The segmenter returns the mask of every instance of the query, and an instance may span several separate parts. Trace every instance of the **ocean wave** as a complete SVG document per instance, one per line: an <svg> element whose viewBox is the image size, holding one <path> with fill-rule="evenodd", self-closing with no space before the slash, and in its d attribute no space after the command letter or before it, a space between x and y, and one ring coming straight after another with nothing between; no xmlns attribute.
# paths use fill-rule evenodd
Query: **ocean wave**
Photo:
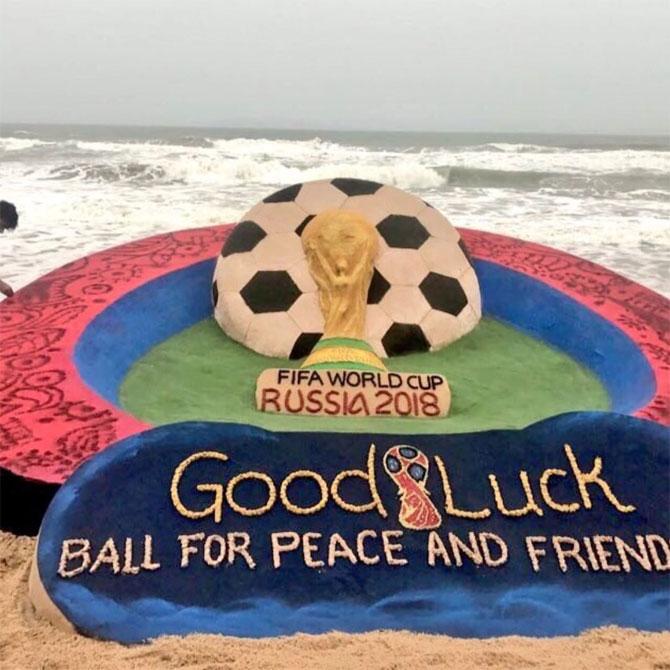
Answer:
<svg viewBox="0 0 670 670"><path fill-rule="evenodd" d="M651 142L630 142L617 146L593 144L586 146L571 143L548 145L525 143L493 142L473 145L463 145L460 149L472 151L488 151L502 153L601 153L624 151L649 152L670 152L670 142L663 143Z"/></svg>
<svg viewBox="0 0 670 670"><path fill-rule="evenodd" d="M113 153L128 152L159 156L185 153L206 156L241 157L258 156L265 157L280 156L291 159L305 159L310 160L328 154L346 154L358 150L364 152L368 151L363 147L348 146L322 140L317 137L307 140L271 139L242 137L227 139L212 139L194 136L183 136L174 138L159 138L142 141L136 140L119 140L113 141L70 139L59 144L67 150L77 149L84 152Z"/></svg>
<svg viewBox="0 0 670 670"><path fill-rule="evenodd" d="M398 161L384 165L348 164L344 163L328 164L303 170L299 174L299 181L340 177L352 177L385 183L405 189L413 190L434 189L443 186L446 182L445 177L437 170L414 161Z"/></svg>
<svg viewBox="0 0 670 670"><path fill-rule="evenodd" d="M48 169L42 178L50 180L73 180L115 183L124 182L161 185L175 183L190 185L212 185L229 186L255 184L266 184L270 186L327 178L346 176L383 182L409 189L437 188L445 184L445 179L438 171L415 162L403 161L382 165L349 164L342 162L303 167L287 164L277 159L230 158L226 159L209 155L179 155L170 160L151 162L66 163Z"/></svg>
<svg viewBox="0 0 670 670"><path fill-rule="evenodd" d="M301 140L239 137L230 139L210 139L189 134L168 138L155 138L144 141L69 139L52 144L36 138L13 137L0 140L9 149L4 156L5 165L16 167L17 175L38 174L41 179L107 183L154 185L177 184L228 187L244 187L256 184L270 187L316 179L349 176L389 183L409 190L470 189L553 190L578 196L644 191L643 199L652 200L670 191L670 153L625 150L572 152L536 144L488 143L466 150L462 147L427 147L399 150L341 144L316 137ZM40 150L27 156L22 150Z"/></svg>
<svg viewBox="0 0 670 670"><path fill-rule="evenodd" d="M234 157L279 158L285 161L294 161L298 163L309 164L330 159L350 159L363 156L378 156L391 155L396 152L372 150L361 146L341 144L316 137L306 140L273 139L240 137L231 139L218 139L213 141L214 148L223 156Z"/></svg>
<svg viewBox="0 0 670 670"><path fill-rule="evenodd" d="M556 153L566 151L565 147L549 146L532 144L518 143L486 143L486 144L464 147L464 149L474 151L487 151L499 153Z"/></svg>
<svg viewBox="0 0 670 670"><path fill-rule="evenodd" d="M40 147L53 145L56 143L33 138L23 137L0 137L0 150L11 152L25 151L36 147Z"/></svg>
<svg viewBox="0 0 670 670"><path fill-rule="evenodd" d="M321 179L347 176L387 183L409 190L452 189L505 189L529 191L546 189L575 195L604 195L638 193L645 200L665 199L670 192L670 173L656 171L636 170L600 173L535 170L496 169L459 165L428 166L415 156L396 157L388 156L378 163L363 160L328 160L331 156L323 156L321 161L280 159L262 153L234 156L210 152L182 152L170 155L137 154L138 160L125 160L129 156L123 155L103 161L76 161L50 166L42 170L41 179L107 183L123 183L148 185L164 185L175 184L230 187L256 185L272 186Z"/></svg>
<svg viewBox="0 0 670 670"><path fill-rule="evenodd" d="M151 140L153 144L163 145L187 147L211 148L215 146L214 141L208 138L190 135L187 135L175 138Z"/></svg>
<svg viewBox="0 0 670 670"><path fill-rule="evenodd" d="M667 192L670 187L670 174L666 173L637 171L590 174L569 173L525 170L512 170L477 168L458 166L442 166L437 168L437 172L444 177L448 186L470 188L506 188L526 190L550 189L563 190L574 190L596 192L614 192L647 191L647 197L656 192Z"/></svg>
<svg viewBox="0 0 670 670"><path fill-rule="evenodd" d="M146 182L165 181L166 173L162 166L137 163L122 163L120 164L68 164L55 167L50 170L47 179L60 180L69 180L78 179L84 181L109 182L127 181L136 182Z"/></svg>
<svg viewBox="0 0 670 670"><path fill-rule="evenodd" d="M171 169L168 164L186 161L193 163L195 171L212 173L220 169L224 176L231 173L231 167L224 164L228 161L238 161L242 164L257 163L251 172L268 173L275 171L278 163L298 175L315 168L326 174L329 168L343 165L370 174L377 170L377 175L399 172L401 163L406 166L402 180L394 183L408 187L438 187L447 183L447 170L452 169L451 180L467 179L456 170L487 170L501 173L500 179L507 179L506 172L527 173L527 177L518 177L518 181L534 182L560 174L604 175L611 183L610 175L638 171L653 172L659 175L658 188L670 188L663 180L670 172L670 151L651 150L647 149L638 151L624 148L597 150L591 148L571 149L533 144L499 142L468 146L429 146L410 148L384 148L334 142L317 137L301 140L239 137L227 139L214 139L192 135L163 138L105 140L71 139L48 142L34 138L16 137L0 138L0 157L6 162L36 160L57 165L66 161L70 163L126 163L159 164L166 172ZM417 179L406 176L422 170L423 176ZM426 171L434 171L429 180Z"/></svg>
<svg viewBox="0 0 670 670"><path fill-rule="evenodd" d="M85 181L76 175L69 179L48 179L49 171L37 170L27 176L25 166L2 166L2 198L15 203L20 213L20 224L16 232L2 236L3 255L7 260L4 278L16 287L22 285L57 266L106 247L165 231L237 221L253 204L280 187L301 180L300 172L276 165L261 181L244 178L244 170L257 171L252 160L250 165L238 164L238 177L227 184L215 173L191 175L188 180L174 181L174 175L153 181ZM462 188L445 186L404 187L430 202L457 226L480 229L527 239L561 249L604 265L668 295L670 192L646 190L597 196L583 191L505 188ZM397 182L434 183L434 173L411 172L392 175ZM352 174L347 165L339 167L341 175ZM366 167L358 168L360 174L366 173Z"/></svg>
<svg viewBox="0 0 670 670"><path fill-rule="evenodd" d="M1 198L15 202L22 216L17 232L2 238L3 253L8 260L4 273L18 286L61 263L110 245L172 229L233 221L256 202L281 186L314 179L350 176L397 185L420 196L445 213L457 225L513 235L560 248L608 266L666 294L670 248L667 241L670 216L670 152L645 143L637 150L625 143L599 148L592 145L566 149L543 146L544 138L530 138L530 143L487 141L481 144L400 146L392 136L385 145L356 134L296 139L264 137L219 138L215 133L159 130L131 137L84 134L27 134L16 131L0 139Z"/></svg>

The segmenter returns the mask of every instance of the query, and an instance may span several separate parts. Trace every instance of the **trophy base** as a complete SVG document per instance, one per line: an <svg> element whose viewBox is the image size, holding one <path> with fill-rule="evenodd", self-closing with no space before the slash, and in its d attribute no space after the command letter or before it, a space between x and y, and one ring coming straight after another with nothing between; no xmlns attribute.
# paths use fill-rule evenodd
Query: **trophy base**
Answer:
<svg viewBox="0 0 670 670"><path fill-rule="evenodd" d="M317 369L343 369L366 370L380 370L385 371L386 367L380 358L374 352L369 344L363 340L359 339L340 337L323 338L317 343L312 351L302 364L300 368Z"/></svg>

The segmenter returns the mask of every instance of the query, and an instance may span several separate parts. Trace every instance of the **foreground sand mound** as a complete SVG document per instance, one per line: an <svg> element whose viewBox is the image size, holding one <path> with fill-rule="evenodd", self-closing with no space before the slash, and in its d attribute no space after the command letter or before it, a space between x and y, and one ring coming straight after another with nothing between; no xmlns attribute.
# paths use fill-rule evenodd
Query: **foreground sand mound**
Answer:
<svg viewBox="0 0 670 670"><path fill-rule="evenodd" d="M193 635L185 638L165 637L143 646L127 647L109 642L101 642L63 632L37 619L27 598L27 582L31 559L35 544L34 539L0 532L0 666L9 669L69 670L73 668L104 670L186 668L190 670L292 668L320 668L338 670L344 668L387 669L434 667L447 667L463 669L541 668L568 669L589 668L670 670L670 633L647 633L613 627L597 629L578 636L547 639L512 637L483 640L475 640L397 632L380 632L352 635L337 633L318 636L299 635L284 638L255 640L209 635Z"/></svg>

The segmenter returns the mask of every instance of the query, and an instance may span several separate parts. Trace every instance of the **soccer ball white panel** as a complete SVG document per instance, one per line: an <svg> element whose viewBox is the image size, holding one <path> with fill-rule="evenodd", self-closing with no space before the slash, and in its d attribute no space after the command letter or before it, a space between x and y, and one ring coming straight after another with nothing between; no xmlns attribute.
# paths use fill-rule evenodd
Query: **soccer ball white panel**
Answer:
<svg viewBox="0 0 670 670"><path fill-rule="evenodd" d="M381 201L374 195L362 195L348 198L344 203L341 208L347 210L357 212L366 218L371 224L375 226L390 214Z"/></svg>
<svg viewBox="0 0 670 670"><path fill-rule="evenodd" d="M365 334L366 338L375 339L381 339L393 322L390 316L378 305L368 305L366 312Z"/></svg>
<svg viewBox="0 0 670 670"><path fill-rule="evenodd" d="M387 355L382 343L382 339L393 323L392 319L388 315L380 306L374 305L368 305L366 312L365 337L367 342L372 346L375 353L380 356L385 357Z"/></svg>
<svg viewBox="0 0 670 670"><path fill-rule="evenodd" d="M255 272L255 266L253 257L251 252L245 252L224 257L220 256L217 260L217 266L215 272L217 279L217 287L219 292L238 292L251 278Z"/></svg>
<svg viewBox="0 0 670 670"><path fill-rule="evenodd" d="M253 317L253 313L246 304L241 296L238 292L220 292L215 307L215 317L217 321L228 335L233 339L243 344L246 344L246 336L249 325Z"/></svg>
<svg viewBox="0 0 670 670"><path fill-rule="evenodd" d="M302 294L288 311L288 313L300 329L301 332L322 333L324 329L324 319L320 309L318 295L316 292Z"/></svg>
<svg viewBox="0 0 670 670"><path fill-rule="evenodd" d="M294 282L303 293L315 292L317 290L317 286L309 270L308 263L304 257L290 267L289 273Z"/></svg>
<svg viewBox="0 0 670 670"><path fill-rule="evenodd" d="M457 243L440 238L431 237L420 247L420 253L423 258L428 269L452 277L459 277L467 270L471 268L470 264L465 255Z"/></svg>
<svg viewBox="0 0 670 670"><path fill-rule="evenodd" d="M298 327L287 312L277 312L275 313L255 314L251 320L249 327L246 333L244 344L248 347L265 355L275 357L287 358L301 333Z"/></svg>
<svg viewBox="0 0 670 670"><path fill-rule="evenodd" d="M289 233L294 231L303 221L308 214L294 202L287 202L271 203L261 202L244 215L243 220L249 220L254 222L260 226L266 233Z"/></svg>
<svg viewBox="0 0 670 670"><path fill-rule="evenodd" d="M430 310L430 306L423 295L419 288L406 286L392 286L380 303L381 309L395 322L409 324L419 324L425 316Z"/></svg>
<svg viewBox="0 0 670 670"><path fill-rule="evenodd" d="M409 249L385 248L375 261L375 266L389 283L395 285L418 286L428 273L428 268L419 250Z"/></svg>
<svg viewBox="0 0 670 670"><path fill-rule="evenodd" d="M439 211L431 207L427 206L416 216L431 236L435 237L456 243L459 238L459 233Z"/></svg>
<svg viewBox="0 0 670 670"><path fill-rule="evenodd" d="M421 328L430 344L431 350L438 350L460 338L464 330L459 318L448 313L436 310L431 310L421 323Z"/></svg>
<svg viewBox="0 0 670 670"><path fill-rule="evenodd" d="M422 210L427 207L423 200L411 194L389 185L384 185L376 194L385 207L391 213L412 216L416 216Z"/></svg>
<svg viewBox="0 0 670 670"><path fill-rule="evenodd" d="M469 306L477 317L477 321L481 317L482 311L481 297L479 284L473 267L469 267L461 277L459 277L459 281L467 297Z"/></svg>
<svg viewBox="0 0 670 670"><path fill-rule="evenodd" d="M271 234L259 242L251 253L253 257L255 267L259 269L268 270L281 270L292 267L304 259L304 254L299 236L292 232L286 233Z"/></svg>
<svg viewBox="0 0 670 670"><path fill-rule="evenodd" d="M468 305L465 309L459 316L462 326L463 330L462 334L469 332L477 325L481 317L481 314L477 313L472 306Z"/></svg>
<svg viewBox="0 0 670 670"><path fill-rule="evenodd" d="M303 184L296 198L296 204L302 208L308 214L315 215L327 209L336 209L340 208L347 198L346 194L332 185L328 179Z"/></svg>

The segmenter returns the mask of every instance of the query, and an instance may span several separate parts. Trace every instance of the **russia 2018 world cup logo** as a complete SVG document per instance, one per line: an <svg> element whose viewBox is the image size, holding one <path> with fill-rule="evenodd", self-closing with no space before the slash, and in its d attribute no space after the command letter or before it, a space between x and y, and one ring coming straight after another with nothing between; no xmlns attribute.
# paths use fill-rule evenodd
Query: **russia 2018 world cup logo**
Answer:
<svg viewBox="0 0 670 670"><path fill-rule="evenodd" d="M414 447L406 445L399 445L389 448L383 457L383 465L386 472L398 487L398 494L401 502L399 516L399 522L403 527L414 530L425 530L439 527L442 522L441 515L431 500L426 485L429 468L429 459L424 453Z"/></svg>

